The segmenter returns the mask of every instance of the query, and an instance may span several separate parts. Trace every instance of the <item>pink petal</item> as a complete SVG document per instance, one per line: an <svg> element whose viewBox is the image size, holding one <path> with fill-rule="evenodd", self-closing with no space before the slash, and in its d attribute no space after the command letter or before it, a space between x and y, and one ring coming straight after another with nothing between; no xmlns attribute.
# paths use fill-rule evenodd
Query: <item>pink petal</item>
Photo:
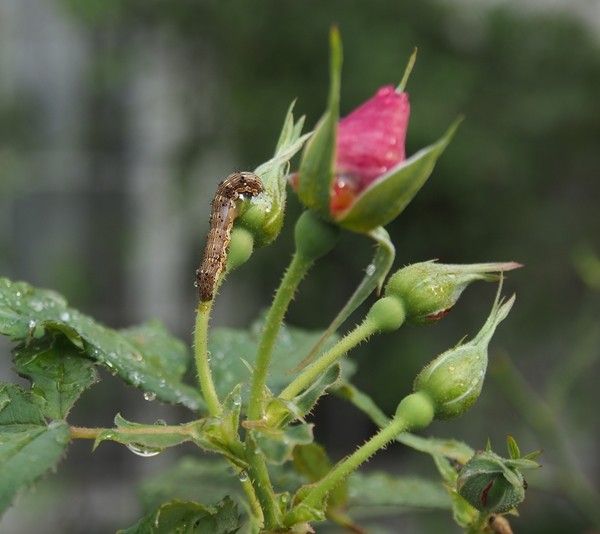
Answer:
<svg viewBox="0 0 600 534"><path fill-rule="evenodd" d="M335 174L336 178L332 189L331 210L333 215L346 209L353 202L354 198L374 180L405 160L405 142L410 113L410 106L408 94L404 92L398 93L393 86L384 86L370 99L357 108L339 122L337 137L337 154Z"/></svg>

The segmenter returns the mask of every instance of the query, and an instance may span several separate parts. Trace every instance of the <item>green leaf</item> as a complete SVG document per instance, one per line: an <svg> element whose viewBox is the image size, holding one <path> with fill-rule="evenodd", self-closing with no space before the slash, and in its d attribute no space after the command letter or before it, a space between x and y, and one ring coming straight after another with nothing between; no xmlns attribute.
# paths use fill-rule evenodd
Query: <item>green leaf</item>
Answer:
<svg viewBox="0 0 600 534"><path fill-rule="evenodd" d="M0 513L5 511L19 491L30 485L48 471L55 467L63 454L70 439L69 428L66 423L59 421L46 425L41 408L31 393L24 391L16 385L0 385Z"/></svg>
<svg viewBox="0 0 600 534"><path fill-rule="evenodd" d="M34 340L28 344L21 345L14 350L14 364L18 374L31 380L32 384L31 392L40 399L43 413L47 417L51 419L64 419L83 391L97 381L97 375L90 360L81 356L81 351L63 336L47 336Z"/></svg>
<svg viewBox="0 0 600 534"><path fill-rule="evenodd" d="M236 503L226 496L222 501L214 506L205 506L194 502L174 501L163 504L130 528L118 531L123 534L233 534L241 527L240 518Z"/></svg>
<svg viewBox="0 0 600 534"><path fill-rule="evenodd" d="M425 183L434 169L436 162L450 142L462 119L457 119L437 142L421 150L389 172L375 180L336 221L345 228L358 232L366 233L379 226L384 226L396 218L410 202Z"/></svg>
<svg viewBox="0 0 600 534"><path fill-rule="evenodd" d="M447 493L442 484L438 482L415 477L397 477L381 472L365 473L354 473L349 479L349 494L348 509L353 517L369 515L382 515L386 513L397 513L408 510L421 509L433 510L438 509L451 509L451 502Z"/></svg>
<svg viewBox="0 0 600 534"><path fill-rule="evenodd" d="M0 333L18 340L29 340L42 334L44 330L59 330L78 346L83 348L88 356L109 369L130 384L152 394L164 402L180 403L194 410L204 406L201 397L195 389L182 383L182 377L190 357L183 352L181 343L171 337L161 325L155 322L119 332L106 327L96 322L89 317L69 307L64 299L52 291L37 289L23 282L12 282L5 278L0 278Z"/></svg>
<svg viewBox="0 0 600 534"><path fill-rule="evenodd" d="M170 468L143 481L139 492L144 510L149 511L164 502L172 499L189 501L216 502L229 495L237 501L243 500L244 495L237 477L228 463L219 457L201 458L196 456L183 458Z"/></svg>
<svg viewBox="0 0 600 534"><path fill-rule="evenodd" d="M257 321L247 330L228 328L215 328L209 334L209 351L211 355L211 365L216 389L221 397L226 396L238 383L246 384L250 382L252 368L256 354L262 328L262 321ZM282 325L274 348L272 361L266 385L273 391L278 391L287 385L291 379L290 371L301 361L320 337L322 331L307 331L298 328ZM245 402L247 395L247 390L243 389L242 397Z"/></svg>
<svg viewBox="0 0 600 534"><path fill-rule="evenodd" d="M266 460L270 463L281 465L291 459L295 447L299 445L304 445L313 442L313 424L295 424L282 429L275 430L269 429L263 432L257 431L253 432L256 442L258 450L264 455Z"/></svg>
<svg viewBox="0 0 600 534"><path fill-rule="evenodd" d="M514 460L519 459L521 456L520 450L514 437L508 434L507 439L507 447L508 453L510 458Z"/></svg>
<svg viewBox="0 0 600 534"><path fill-rule="evenodd" d="M317 212L328 220L331 219L329 208L331 186L333 179L333 167L336 151L337 125L339 117L339 106L341 79L342 53L342 46L338 30L334 27L330 34L330 88L327 109L319 121L311 138L306 145L301 160L299 171L298 196L305 206Z"/></svg>
<svg viewBox="0 0 600 534"><path fill-rule="evenodd" d="M317 355L325 342L372 293L376 288L380 291L383 285L395 258L395 249L387 231L382 227L378 227L366 234L377 243L375 253L372 261L367 268L363 279L350 298L311 350L308 356L296 367L298 371L308 365Z"/></svg>
<svg viewBox="0 0 600 534"><path fill-rule="evenodd" d="M166 470L143 481L140 488L139 492L144 511L148 512L164 502L172 499L203 502L216 502L228 495L241 505L245 504L245 495L238 479L248 476L245 471L236 472L223 458L212 455L208 457L189 456L182 458L174 465ZM293 470L281 468L277 466L270 466L269 470L273 484L280 491L293 491L303 482Z"/></svg>
<svg viewBox="0 0 600 534"><path fill-rule="evenodd" d="M331 469L333 465L324 448L316 442L304 445L300 445L295 448L293 452L293 462L295 470L306 478L308 482L316 482L325 476ZM328 506L335 507L344 505L348 499L348 483L345 481L335 487L329 495L328 502Z"/></svg>
<svg viewBox="0 0 600 534"><path fill-rule="evenodd" d="M157 369L164 368L174 375L181 376L186 372L190 361L190 355L187 346L180 340L172 336L167 330L163 324L158 321L154 320L140 325L117 331L126 338L143 356L145 362Z"/></svg>

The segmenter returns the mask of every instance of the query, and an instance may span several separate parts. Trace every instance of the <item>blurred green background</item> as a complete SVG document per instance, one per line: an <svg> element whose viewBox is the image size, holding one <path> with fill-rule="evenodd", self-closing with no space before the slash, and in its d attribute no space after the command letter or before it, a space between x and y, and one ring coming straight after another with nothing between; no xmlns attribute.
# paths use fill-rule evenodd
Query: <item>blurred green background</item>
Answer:
<svg viewBox="0 0 600 534"><path fill-rule="evenodd" d="M588 483L597 486L600 472L598 445L599 270L600 234L600 91L599 4L591 1L516 3L358 0L317 1L0 0L0 274L58 290L79 308L113 326L124 326L156 316L186 340L190 340L195 295L192 282L207 228L209 204L217 182L234 169L251 169L270 156L285 110L294 97L310 128L323 111L327 86L327 33L332 22L340 26L344 43L342 113L370 97L380 85L398 82L413 46L419 47L419 58L408 87L413 106L407 144L408 155L436 139L459 113L467 118L427 185L388 230L397 247L397 265L434 258L447 262L517 260L527 267L510 274L505 291L518 293L517 305L492 342L492 368L479 403L462 419L432 426L430 434L463 439L479 449L489 436L500 453L507 433L514 435L525 451L542 448L544 469L530 475L532 485L520 516L512 521L517 533L593 532L594 503ZM0 532L33 533L44 520L45 532L104 533L129 524L139 515L135 482L171 464L177 452L167 452L154 459L139 459L115 444L104 444L90 457L90 443L74 443L58 474L47 478L32 495L23 497L0 523ZM357 382L389 412L410 389L412 378L427 360L481 326L493 299L494 286L470 288L452 314L432 327L406 328L361 347L353 356L359 364ZM326 325L358 283L373 251L368 240L349 234L305 281L288 317L291 323L312 329ZM301 209L290 192L286 228L275 245L259 251L226 285L217 304L214 324L244 326L267 304L292 251L291 226ZM149 402L108 375L82 400L72 416L73 424L109 426L116 411L133 420L178 419L180 410ZM316 414L317 434L336 458L352 450L375 430L366 419L336 399L321 402ZM399 473L436 475L429 459L396 445L367 465ZM447 514L408 514L384 521L394 532L457 532ZM506 359L510 358L539 397L539 407L516 383ZM7 343L1 344L0 378L13 380ZM30 502L38 504L40 516L29 512Z"/></svg>

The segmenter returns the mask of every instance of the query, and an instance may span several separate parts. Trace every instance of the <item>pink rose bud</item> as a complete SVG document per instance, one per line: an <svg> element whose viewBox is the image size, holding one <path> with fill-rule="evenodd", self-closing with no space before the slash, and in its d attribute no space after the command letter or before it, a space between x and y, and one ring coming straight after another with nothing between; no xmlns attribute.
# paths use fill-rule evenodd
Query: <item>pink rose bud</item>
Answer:
<svg viewBox="0 0 600 534"><path fill-rule="evenodd" d="M356 196L378 178L405 160L405 142L410 112L409 96L407 92L399 92L391 85L380 88L374 96L338 122L335 170L335 178L332 188L330 208L333 216L349 207Z"/></svg>

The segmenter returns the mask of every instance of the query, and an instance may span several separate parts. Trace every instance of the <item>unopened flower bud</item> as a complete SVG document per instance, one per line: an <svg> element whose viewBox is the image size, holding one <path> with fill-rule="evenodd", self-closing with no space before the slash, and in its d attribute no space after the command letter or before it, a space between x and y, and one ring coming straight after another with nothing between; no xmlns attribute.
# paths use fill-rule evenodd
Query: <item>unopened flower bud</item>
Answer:
<svg viewBox="0 0 600 534"><path fill-rule="evenodd" d="M523 501L525 497L525 482L522 474L512 465L510 460L506 460L491 451L483 451L475 454L462 468L457 479L457 490L460 495L478 510L488 513L502 513L511 510Z"/></svg>
<svg viewBox="0 0 600 534"><path fill-rule="evenodd" d="M488 362L488 346L497 326L508 314L514 302L514 296L504 303L497 297L488 319L474 339L464 344L459 345L441 354L424 368L415 379L414 390L427 392L434 401L436 418L443 419L460 415L473 405L479 396L482 389Z"/></svg>
<svg viewBox="0 0 600 534"><path fill-rule="evenodd" d="M520 264L514 262L494 263L486 263L466 265L439 264L434 260L409 265L401 269L391 276L385 291L385 295L392 295L400 298L405 305L408 320L413 323L425 323L437 321L447 314L457 301L464 290L470 283L479 280L490 281L499 280L499 273L519 268Z"/></svg>

